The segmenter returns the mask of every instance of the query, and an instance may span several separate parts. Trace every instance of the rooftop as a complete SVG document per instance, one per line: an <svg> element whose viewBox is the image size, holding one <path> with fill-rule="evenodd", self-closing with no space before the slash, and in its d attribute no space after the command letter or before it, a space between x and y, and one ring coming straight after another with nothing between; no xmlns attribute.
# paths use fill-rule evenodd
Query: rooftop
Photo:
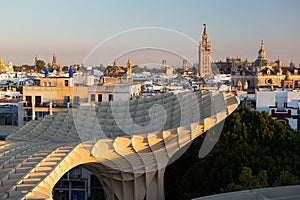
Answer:
<svg viewBox="0 0 300 200"><path fill-rule="evenodd" d="M266 188L250 190L245 190L236 192L226 193L214 195L192 199L195 200L276 200L299 200L300 198L300 185L295 185L293 186L288 186L278 187Z"/></svg>

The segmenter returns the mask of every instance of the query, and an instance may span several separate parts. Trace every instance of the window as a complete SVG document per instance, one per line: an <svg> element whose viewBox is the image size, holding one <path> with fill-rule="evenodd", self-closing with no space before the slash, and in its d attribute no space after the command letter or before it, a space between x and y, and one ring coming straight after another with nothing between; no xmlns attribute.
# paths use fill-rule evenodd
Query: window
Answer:
<svg viewBox="0 0 300 200"><path fill-rule="evenodd" d="M47 82L43 82L45 83L42 85L47 86Z"/></svg>
<svg viewBox="0 0 300 200"><path fill-rule="evenodd" d="M91 102L95 102L95 94L91 94L90 96Z"/></svg>
<svg viewBox="0 0 300 200"><path fill-rule="evenodd" d="M102 94L98 94L98 102L102 102Z"/></svg>
<svg viewBox="0 0 300 200"><path fill-rule="evenodd" d="M80 104L80 97L78 96L74 96L73 101L73 105L75 106L79 106Z"/></svg>
<svg viewBox="0 0 300 200"><path fill-rule="evenodd" d="M57 182L58 183L54 186L57 188L67 188L68 190L69 186L69 182L68 181L64 181L60 180L61 181Z"/></svg>
<svg viewBox="0 0 300 200"><path fill-rule="evenodd" d="M272 84L272 79L268 79L267 82L268 84Z"/></svg>
<svg viewBox="0 0 300 200"><path fill-rule="evenodd" d="M85 182L83 181L73 181L71 182L72 188L80 188L85 189Z"/></svg>
<svg viewBox="0 0 300 200"><path fill-rule="evenodd" d="M41 104L41 96L35 96L35 100L36 106L40 106Z"/></svg>
<svg viewBox="0 0 300 200"><path fill-rule="evenodd" d="M70 101L70 96L64 96L64 106L68 106L67 105Z"/></svg>
<svg viewBox="0 0 300 200"><path fill-rule="evenodd" d="M28 106L31 106L32 100L32 96L26 96L26 101Z"/></svg>
<svg viewBox="0 0 300 200"><path fill-rule="evenodd" d="M50 82L48 82L48 86L51 86L53 84Z"/></svg>
<svg viewBox="0 0 300 200"><path fill-rule="evenodd" d="M70 179L77 179L81 178L81 169L79 168L73 168L73 169L69 171L69 175Z"/></svg>
<svg viewBox="0 0 300 200"><path fill-rule="evenodd" d="M67 80L65 80L65 86L69 86L69 81Z"/></svg>
<svg viewBox="0 0 300 200"><path fill-rule="evenodd" d="M109 94L109 101L113 101L113 94Z"/></svg>

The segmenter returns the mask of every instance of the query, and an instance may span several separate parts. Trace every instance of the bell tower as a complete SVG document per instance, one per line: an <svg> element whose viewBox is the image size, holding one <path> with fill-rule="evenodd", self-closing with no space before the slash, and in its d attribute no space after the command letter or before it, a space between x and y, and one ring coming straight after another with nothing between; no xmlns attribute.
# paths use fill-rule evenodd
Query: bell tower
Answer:
<svg viewBox="0 0 300 200"><path fill-rule="evenodd" d="M211 55L211 45L209 41L208 40L208 35L207 31L206 24L203 24L204 28L202 36L202 41L200 42L199 49L199 57L198 74L199 72L201 77L211 78L212 76L211 59L210 61Z"/></svg>
<svg viewBox="0 0 300 200"><path fill-rule="evenodd" d="M127 77L131 77L132 75L132 64L130 59L128 59L127 66Z"/></svg>
<svg viewBox="0 0 300 200"><path fill-rule="evenodd" d="M53 56L52 63L53 70L57 70L58 66L56 60L56 55L54 52Z"/></svg>

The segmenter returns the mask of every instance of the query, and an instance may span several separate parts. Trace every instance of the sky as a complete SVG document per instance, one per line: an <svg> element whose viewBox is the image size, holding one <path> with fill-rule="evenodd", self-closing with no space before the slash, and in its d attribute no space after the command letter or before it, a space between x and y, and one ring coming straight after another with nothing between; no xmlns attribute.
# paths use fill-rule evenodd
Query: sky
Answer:
<svg viewBox="0 0 300 200"><path fill-rule="evenodd" d="M168 64L181 65L183 58L192 63L198 62L198 44L201 39L203 24L207 24L207 28L212 47L212 59L216 61L220 59L224 60L226 56L239 57L253 61L257 56L261 41L263 39L268 58L273 61L279 57L287 66L292 59L296 64L300 64L300 1L296 0L187 0L130 0L126 1L118 0L42 0L11 0L1 2L0 20L1 24L0 39L0 57L6 65L10 61L17 65L26 64L33 64L36 55L47 63L51 62L53 53L56 54L58 64L67 65L84 63L86 65L108 64L117 58L120 65L124 65L129 57L134 64L155 63L160 63L162 59L166 59Z"/></svg>

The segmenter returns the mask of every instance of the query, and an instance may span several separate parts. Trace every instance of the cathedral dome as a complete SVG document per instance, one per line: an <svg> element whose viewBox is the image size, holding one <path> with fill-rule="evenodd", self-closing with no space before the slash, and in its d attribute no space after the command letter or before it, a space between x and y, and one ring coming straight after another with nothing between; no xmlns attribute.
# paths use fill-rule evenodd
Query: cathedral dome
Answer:
<svg viewBox="0 0 300 200"><path fill-rule="evenodd" d="M256 59L254 64L256 65L254 66L266 66L268 62L267 59L266 54L266 50L265 52L263 41L261 41L261 46L258 52L258 58Z"/></svg>

